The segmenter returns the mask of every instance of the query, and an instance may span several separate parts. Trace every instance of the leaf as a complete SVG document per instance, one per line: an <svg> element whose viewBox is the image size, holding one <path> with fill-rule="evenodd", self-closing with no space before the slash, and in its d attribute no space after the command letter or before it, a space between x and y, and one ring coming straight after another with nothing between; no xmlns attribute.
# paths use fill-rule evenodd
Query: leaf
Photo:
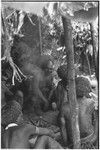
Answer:
<svg viewBox="0 0 100 150"><path fill-rule="evenodd" d="M19 22L17 30L17 32L18 34L21 28L24 23L24 21L25 13L22 11L20 11L19 14Z"/></svg>
<svg viewBox="0 0 100 150"><path fill-rule="evenodd" d="M80 9L84 9L84 3L82 2L60 2L60 8L64 14L68 13L70 16L74 16L74 12L77 11L82 10Z"/></svg>
<svg viewBox="0 0 100 150"><path fill-rule="evenodd" d="M27 16L32 25L35 26L35 25L32 20L30 14L27 14Z"/></svg>
<svg viewBox="0 0 100 150"><path fill-rule="evenodd" d="M86 52L88 52L92 57L93 55L93 47L90 43L88 46L87 44Z"/></svg>
<svg viewBox="0 0 100 150"><path fill-rule="evenodd" d="M65 14L68 14L71 16L74 16L74 12L81 10L86 10L87 12L89 8L93 7L97 7L98 6L98 2L60 2L59 7L60 5L60 8L65 16Z"/></svg>

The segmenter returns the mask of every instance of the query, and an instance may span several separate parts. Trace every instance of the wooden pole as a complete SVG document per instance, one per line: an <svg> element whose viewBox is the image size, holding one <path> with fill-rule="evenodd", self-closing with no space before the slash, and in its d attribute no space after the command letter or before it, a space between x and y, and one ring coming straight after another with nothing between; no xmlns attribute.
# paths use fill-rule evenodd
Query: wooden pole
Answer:
<svg viewBox="0 0 100 150"><path fill-rule="evenodd" d="M96 74L96 64L97 60L96 62L97 55L96 46L95 35L95 31L93 23L94 22L90 23L90 27L92 40L93 50L93 59L95 71Z"/></svg>
<svg viewBox="0 0 100 150"><path fill-rule="evenodd" d="M38 17L39 19L39 33L40 45L40 54L42 54L42 41L41 28L41 21L40 17Z"/></svg>
<svg viewBox="0 0 100 150"><path fill-rule="evenodd" d="M80 149L80 134L78 120L78 105L76 97L75 79L75 75L74 60L74 52L73 47L72 32L71 20L69 19L65 19L67 18L62 17L63 26L64 28L65 44L66 48L67 62L68 78L68 98L70 106L71 114L71 122L72 132L74 149Z"/></svg>

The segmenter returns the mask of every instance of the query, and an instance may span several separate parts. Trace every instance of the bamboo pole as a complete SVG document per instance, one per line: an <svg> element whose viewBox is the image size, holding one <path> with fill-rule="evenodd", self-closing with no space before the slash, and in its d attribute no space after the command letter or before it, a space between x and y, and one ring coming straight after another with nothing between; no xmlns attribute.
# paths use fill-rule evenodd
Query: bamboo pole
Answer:
<svg viewBox="0 0 100 150"><path fill-rule="evenodd" d="M64 27L65 41L66 52L67 58L67 62L68 78L68 98L70 106L71 114L71 124L72 132L74 149L79 149L80 147L80 133L79 129L78 116L78 105L76 97L76 92L75 88L76 90L75 83L75 75L74 60L74 52L73 47L72 32L71 20L69 19L65 19L67 18L62 17L63 27Z"/></svg>
<svg viewBox="0 0 100 150"><path fill-rule="evenodd" d="M40 54L42 54L42 41L41 28L41 21L40 17L38 17L39 19L39 34L40 46Z"/></svg>

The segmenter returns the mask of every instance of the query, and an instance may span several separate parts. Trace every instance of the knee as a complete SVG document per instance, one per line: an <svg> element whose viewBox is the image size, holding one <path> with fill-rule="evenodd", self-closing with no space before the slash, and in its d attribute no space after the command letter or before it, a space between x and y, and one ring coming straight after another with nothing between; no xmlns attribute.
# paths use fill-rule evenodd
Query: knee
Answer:
<svg viewBox="0 0 100 150"><path fill-rule="evenodd" d="M48 137L50 137L46 135L42 135L41 138L44 142L48 141Z"/></svg>
<svg viewBox="0 0 100 150"><path fill-rule="evenodd" d="M63 117L61 117L60 121L61 119L61 125L64 126L65 126L65 118Z"/></svg>

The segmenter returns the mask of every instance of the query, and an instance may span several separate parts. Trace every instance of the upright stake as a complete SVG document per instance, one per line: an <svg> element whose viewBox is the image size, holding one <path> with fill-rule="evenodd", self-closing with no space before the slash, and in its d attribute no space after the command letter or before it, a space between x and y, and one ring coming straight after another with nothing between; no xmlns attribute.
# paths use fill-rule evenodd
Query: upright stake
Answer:
<svg viewBox="0 0 100 150"><path fill-rule="evenodd" d="M78 104L76 98L75 82L75 75L74 60L74 52L73 47L72 32L71 20L69 19L65 19L67 18L62 17L63 26L64 30L65 42L66 49L67 61L68 77L68 96L71 112L71 122L72 132L74 149L80 149L80 133L79 129L78 116Z"/></svg>
<svg viewBox="0 0 100 150"><path fill-rule="evenodd" d="M41 22L40 17L38 17L39 19L39 33L40 45L40 54L42 54L42 42L41 29Z"/></svg>
<svg viewBox="0 0 100 150"><path fill-rule="evenodd" d="M90 27L92 40L93 50L93 59L95 71L96 73L96 64L97 60L96 62L97 56L96 46L95 35L95 31L93 23L90 23Z"/></svg>

